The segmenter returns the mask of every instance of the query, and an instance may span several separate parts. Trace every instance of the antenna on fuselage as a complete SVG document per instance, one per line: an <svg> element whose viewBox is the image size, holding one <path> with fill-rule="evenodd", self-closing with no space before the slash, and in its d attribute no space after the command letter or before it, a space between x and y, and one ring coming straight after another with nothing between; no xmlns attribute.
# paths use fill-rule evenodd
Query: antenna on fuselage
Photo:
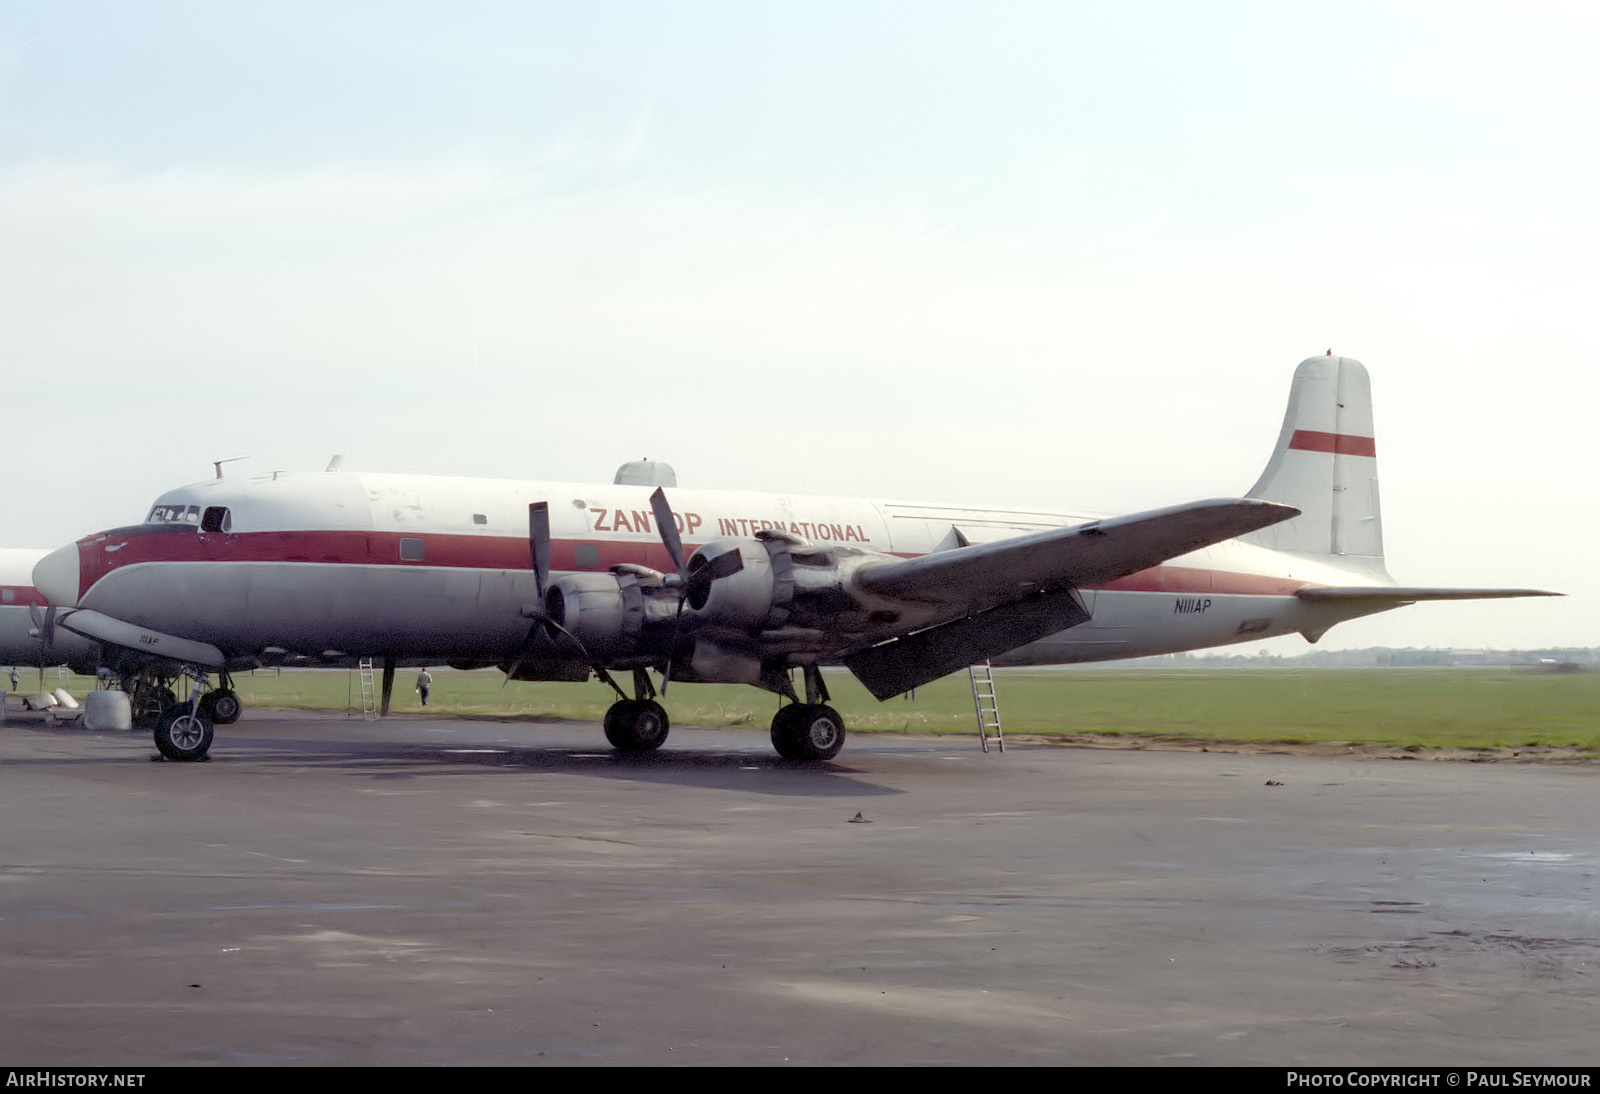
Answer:
<svg viewBox="0 0 1600 1094"><path fill-rule="evenodd" d="M215 478L219 480L223 478L222 465L228 463L235 462L249 458L246 455L242 457L235 457L214 461L213 464L215 471Z"/></svg>
<svg viewBox="0 0 1600 1094"><path fill-rule="evenodd" d="M330 459L325 469L325 472L335 472L341 470L344 459L343 454L335 454Z"/></svg>

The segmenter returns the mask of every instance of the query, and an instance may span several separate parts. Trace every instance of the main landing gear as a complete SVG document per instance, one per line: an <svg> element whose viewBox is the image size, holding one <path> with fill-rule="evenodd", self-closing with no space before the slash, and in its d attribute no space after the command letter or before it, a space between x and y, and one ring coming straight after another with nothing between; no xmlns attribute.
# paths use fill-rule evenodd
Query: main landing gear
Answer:
<svg viewBox="0 0 1600 1094"><path fill-rule="evenodd" d="M779 677L779 686L789 702L778 710L771 724L771 740L778 754L786 760L816 762L830 760L840 752L847 736L844 720L828 703L829 694L816 666L802 666L806 688L806 702L800 702L786 674ZM630 699L608 675L601 676L620 696L608 709L603 720L606 739L620 752L634 754L656 750L666 740L670 726L667 713L655 699L655 690L646 671L639 667L634 670L635 698Z"/></svg>
<svg viewBox="0 0 1600 1094"><path fill-rule="evenodd" d="M671 725L663 707L654 700L619 700L606 710L604 729L607 739L617 750L627 753L641 753L657 749L666 739Z"/></svg>
<svg viewBox="0 0 1600 1094"><path fill-rule="evenodd" d="M783 759L802 761L822 761L832 759L842 749L846 735L843 719L832 707L822 703L795 703L780 707L771 724L771 739L774 747Z"/></svg>
<svg viewBox="0 0 1600 1094"><path fill-rule="evenodd" d="M608 676L604 677L621 697L607 709L604 719L604 731L607 739L615 749L624 753L643 753L658 749L667 738L671 723L664 708L654 700L657 693L644 668L634 668L634 683L636 698L630 700Z"/></svg>
<svg viewBox="0 0 1600 1094"><path fill-rule="evenodd" d="M832 759L842 749L846 736L845 724L838 712L828 704L831 699L817 665L801 665L806 691L806 701L800 703L791 686L785 687L790 704L779 709L771 724L771 739L774 747L783 759L814 762Z"/></svg>

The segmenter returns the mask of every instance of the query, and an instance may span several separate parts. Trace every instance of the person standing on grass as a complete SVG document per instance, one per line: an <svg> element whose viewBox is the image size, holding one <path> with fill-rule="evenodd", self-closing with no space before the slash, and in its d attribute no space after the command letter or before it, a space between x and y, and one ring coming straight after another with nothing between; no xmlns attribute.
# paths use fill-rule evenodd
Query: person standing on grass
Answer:
<svg viewBox="0 0 1600 1094"><path fill-rule="evenodd" d="M19 675L16 667L12 666L10 672L10 677L11 691L16 692L19 686Z"/></svg>
<svg viewBox="0 0 1600 1094"><path fill-rule="evenodd" d="M427 707L431 683L431 676L426 667L419 672L416 683L416 690L420 696L422 706Z"/></svg>

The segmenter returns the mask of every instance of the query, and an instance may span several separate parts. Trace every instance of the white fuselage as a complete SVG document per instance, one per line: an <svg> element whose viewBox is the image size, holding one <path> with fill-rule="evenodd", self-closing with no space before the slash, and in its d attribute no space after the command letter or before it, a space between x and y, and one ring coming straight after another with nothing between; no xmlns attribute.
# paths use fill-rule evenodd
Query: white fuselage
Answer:
<svg viewBox="0 0 1600 1094"><path fill-rule="evenodd" d="M443 662L502 661L525 640L537 594L529 556L528 505L548 503L553 573L606 572L621 562L673 570L652 519L648 487L324 472L283 474L262 480L214 480L174 490L157 500L153 521L85 538L76 547L77 574L65 581L57 569L51 589L75 588L76 596L51 598L144 627L214 645L231 660L249 660L268 650L315 656L387 656ZM1316 637L1334 623L1375 609L1302 602L1293 593L1307 584L1374 585L1373 575L1330 561L1231 540L1082 593L1090 621L1015 650L995 663L1020 665L1093 661L1203 648L1297 632ZM814 542L906 557L1091 521L1092 514L674 488L668 495L686 552L705 542L778 529ZM204 529L208 509L221 526Z"/></svg>

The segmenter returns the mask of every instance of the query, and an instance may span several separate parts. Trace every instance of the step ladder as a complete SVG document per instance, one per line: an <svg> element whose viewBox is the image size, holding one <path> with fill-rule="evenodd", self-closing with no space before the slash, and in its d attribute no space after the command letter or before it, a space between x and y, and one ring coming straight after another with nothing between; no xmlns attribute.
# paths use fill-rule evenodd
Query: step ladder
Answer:
<svg viewBox="0 0 1600 1094"><path fill-rule="evenodd" d="M365 720L374 722L378 717L377 712L376 691L373 658L362 658L359 662L359 672L361 684L362 713Z"/></svg>
<svg viewBox="0 0 1600 1094"><path fill-rule="evenodd" d="M987 660L968 667L982 751L988 753L991 744L995 744L1000 752L1004 751L1004 742L991 663Z"/></svg>

